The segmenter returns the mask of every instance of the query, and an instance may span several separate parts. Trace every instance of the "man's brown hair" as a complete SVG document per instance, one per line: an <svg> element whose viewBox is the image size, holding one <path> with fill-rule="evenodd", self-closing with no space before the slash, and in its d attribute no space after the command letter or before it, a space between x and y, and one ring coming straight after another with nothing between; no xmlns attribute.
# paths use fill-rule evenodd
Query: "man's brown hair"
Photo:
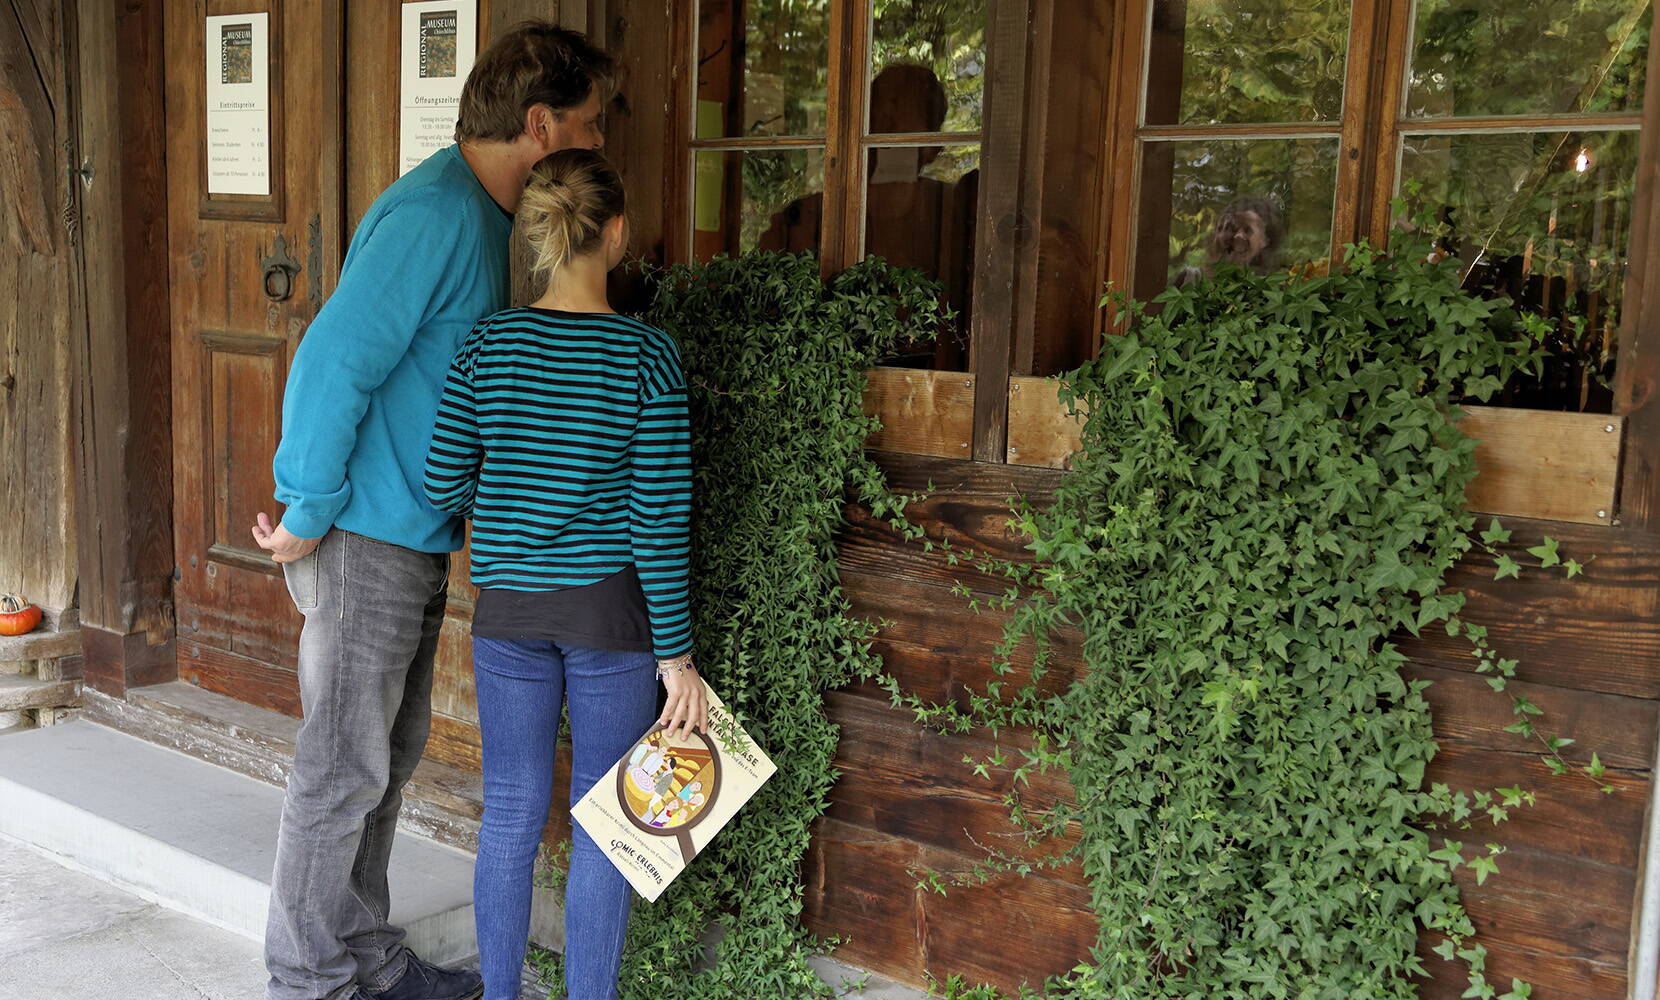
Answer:
<svg viewBox="0 0 1660 1000"><path fill-rule="evenodd" d="M539 20L523 21L498 38L477 60L466 81L461 95L455 136L457 141L474 140L512 141L524 131L527 112L539 103L558 113L581 105L595 88L600 88L602 100L612 85L615 71L611 57L588 41L583 34Z"/></svg>

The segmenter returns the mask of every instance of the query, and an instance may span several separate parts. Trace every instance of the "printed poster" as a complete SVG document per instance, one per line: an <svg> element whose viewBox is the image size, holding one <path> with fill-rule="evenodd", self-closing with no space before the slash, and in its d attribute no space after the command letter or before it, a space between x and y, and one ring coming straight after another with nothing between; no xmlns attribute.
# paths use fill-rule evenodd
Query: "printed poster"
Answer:
<svg viewBox="0 0 1660 1000"><path fill-rule="evenodd" d="M268 31L269 14L262 12L206 17L206 145L208 194L270 195L271 191Z"/></svg>
<svg viewBox="0 0 1660 1000"><path fill-rule="evenodd" d="M445 0L402 4L400 94L400 177L437 151L453 143L461 90L474 62L477 49L477 0Z"/></svg>
<svg viewBox="0 0 1660 1000"><path fill-rule="evenodd" d="M644 898L655 901L672 881L776 771L775 765L744 731L704 681L709 707L709 734L694 732L688 740L672 738L654 727L573 808L571 814Z"/></svg>

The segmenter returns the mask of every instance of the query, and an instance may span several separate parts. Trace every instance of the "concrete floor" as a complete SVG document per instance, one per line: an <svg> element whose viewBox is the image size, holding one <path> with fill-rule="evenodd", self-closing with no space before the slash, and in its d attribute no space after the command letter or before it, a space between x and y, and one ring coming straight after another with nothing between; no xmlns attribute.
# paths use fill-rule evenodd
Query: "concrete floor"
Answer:
<svg viewBox="0 0 1660 1000"><path fill-rule="evenodd" d="M10 1000L92 1000L96 998L143 998L147 1000L255 1000L262 996L266 977L259 944L109 886L90 876L71 871L21 845L0 840L0 996Z"/></svg>

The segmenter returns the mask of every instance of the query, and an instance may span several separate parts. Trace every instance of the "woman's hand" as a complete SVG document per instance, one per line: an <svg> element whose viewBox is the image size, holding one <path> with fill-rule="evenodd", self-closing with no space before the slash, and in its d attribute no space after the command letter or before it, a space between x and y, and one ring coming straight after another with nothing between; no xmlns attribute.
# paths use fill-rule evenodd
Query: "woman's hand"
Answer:
<svg viewBox="0 0 1660 1000"><path fill-rule="evenodd" d="M708 705L704 686L695 668L689 665L681 669L668 669L663 672L662 678L667 694L666 705L658 723L670 737L685 740L689 738L693 730L706 733Z"/></svg>

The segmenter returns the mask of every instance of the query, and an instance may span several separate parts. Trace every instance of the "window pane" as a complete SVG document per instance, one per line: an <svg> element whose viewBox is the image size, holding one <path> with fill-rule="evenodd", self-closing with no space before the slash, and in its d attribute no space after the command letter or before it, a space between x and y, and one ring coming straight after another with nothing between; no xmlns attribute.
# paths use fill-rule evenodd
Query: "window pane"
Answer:
<svg viewBox="0 0 1660 1000"><path fill-rule="evenodd" d="M1143 148L1142 194L1136 248L1136 297L1150 298L1171 282L1184 284L1207 276L1224 264L1235 264L1261 273L1295 267L1325 267L1330 254L1338 140L1323 139L1215 140L1146 143Z"/></svg>
<svg viewBox="0 0 1660 1000"><path fill-rule="evenodd" d="M1341 118L1350 0L1155 0L1149 41L1146 117L1147 125L1336 121Z"/></svg>
<svg viewBox="0 0 1660 1000"><path fill-rule="evenodd" d="M1409 117L1548 114L1634 110L1641 106L1652 11L1647 0L1419 0L1407 111Z"/></svg>
<svg viewBox="0 0 1660 1000"><path fill-rule="evenodd" d="M829 0L703 0L699 3L698 134L701 138L824 134L828 75Z"/></svg>
<svg viewBox="0 0 1660 1000"><path fill-rule="evenodd" d="M702 261L719 254L737 255L757 248L780 250L818 250L823 184L823 153L818 148L762 151L708 151L696 153L694 173L694 255Z"/></svg>
<svg viewBox="0 0 1660 1000"><path fill-rule="evenodd" d="M979 130L982 125L987 0L874 0L869 130L873 134Z"/></svg>
<svg viewBox="0 0 1660 1000"><path fill-rule="evenodd" d="M903 347L898 363L958 371L967 369L967 333L969 327L980 152L978 145L880 148L869 151L864 228L864 256L880 256L895 264L918 269L941 281L945 298L958 313L953 329L942 331L937 343Z"/></svg>
<svg viewBox="0 0 1660 1000"><path fill-rule="evenodd" d="M1509 296L1520 305L1558 320L1548 347L1552 354L1543 380L1519 382L1508 390L1508 404L1538 408L1604 411L1611 409L1610 381L1626 270L1638 139L1637 132L1408 136L1404 141L1401 174L1413 219L1432 219L1452 231L1444 244L1467 268L1466 286Z"/></svg>

